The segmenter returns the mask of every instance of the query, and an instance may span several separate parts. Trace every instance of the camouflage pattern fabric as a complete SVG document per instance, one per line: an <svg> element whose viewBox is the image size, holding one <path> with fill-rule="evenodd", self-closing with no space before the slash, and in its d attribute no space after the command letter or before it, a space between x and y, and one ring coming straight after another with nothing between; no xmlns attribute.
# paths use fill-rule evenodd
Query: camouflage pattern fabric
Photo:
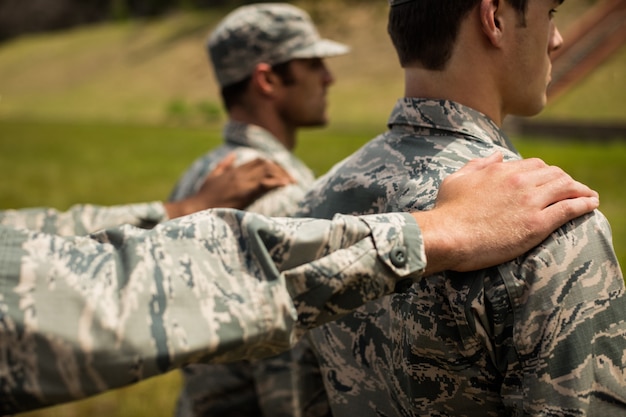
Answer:
<svg viewBox="0 0 626 417"><path fill-rule="evenodd" d="M612 247L610 226L600 212L596 211L561 227L535 249L508 263L471 273L444 272L423 278L404 293L394 294L369 303L344 318L309 333L320 362L322 375L334 416L611 416L626 415L626 300L623 277ZM432 209L441 181L473 158L484 157L499 149L509 160L520 158L499 128L481 113L450 101L405 98L396 104L389 121L390 130L362 147L319 180L303 203L303 215L325 218L336 212L353 214Z"/></svg>
<svg viewBox="0 0 626 417"><path fill-rule="evenodd" d="M193 365L183 368L184 384L176 411L178 417L227 415L232 416L265 415L269 417L295 416L299 407L293 398L297 395L297 386L292 383L292 355L297 355L300 350L296 350L252 363L246 362L212 365ZM269 216L288 216L294 213L299 203L315 180L314 175L306 165L287 149L269 132L258 126L232 121L226 124L223 133L225 143L217 149L209 152L194 162L178 183L171 195L172 200L183 199L196 192L206 176L227 154L236 154L236 164L257 158L272 160L285 169L296 180L294 184L271 191L252 203L245 210Z"/></svg>
<svg viewBox="0 0 626 417"><path fill-rule="evenodd" d="M150 228L162 221L167 220L167 214L161 202L153 202L128 205L112 206L107 207L92 205L76 205L64 212L49 208L32 208L16 210L8 210L0 211L0 225L5 225L64 236L85 235L106 228L126 224L144 228Z"/></svg>
<svg viewBox="0 0 626 417"><path fill-rule="evenodd" d="M410 215L402 214L358 218L339 216L332 220L269 219L252 213L225 209L204 211L157 225L152 231L126 226L108 229L87 237L63 237L0 225L0 312L0 414L7 414L74 400L132 383L193 362L219 363L270 356L290 348L308 329L338 317L417 278L425 266L420 230ZM389 254L404 250L407 263L392 262ZM367 271L376 271L375 277L368 276Z"/></svg>
<svg viewBox="0 0 626 417"><path fill-rule="evenodd" d="M242 164L257 158L261 158L275 162L288 172L295 179L295 184L273 190L267 193L248 206L245 210L273 217L283 217L293 214L299 202L313 183L315 178L311 170L291 152L287 149L268 131L258 126L233 121L229 121L225 126L223 132L224 144L218 148L210 151L196 160L182 176L170 194L169 201L176 201L189 197L198 191L206 177L228 154L232 153L236 155L236 165Z"/></svg>
<svg viewBox="0 0 626 417"><path fill-rule="evenodd" d="M260 63L276 65L300 58L321 58L341 55L350 51L347 46L331 40L321 38L310 17L304 10L285 3L261 3L239 7L224 18L211 34L207 43L207 48L217 81L223 87L242 81L253 73L255 66Z"/></svg>

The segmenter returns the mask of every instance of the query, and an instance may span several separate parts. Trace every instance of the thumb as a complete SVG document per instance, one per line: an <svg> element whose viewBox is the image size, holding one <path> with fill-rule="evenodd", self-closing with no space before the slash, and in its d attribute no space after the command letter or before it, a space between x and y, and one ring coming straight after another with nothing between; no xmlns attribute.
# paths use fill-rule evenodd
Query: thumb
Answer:
<svg viewBox="0 0 626 417"><path fill-rule="evenodd" d="M210 174L210 176L217 176L222 174L233 166L236 157L235 153L230 153L218 163L218 164L213 170Z"/></svg>
<svg viewBox="0 0 626 417"><path fill-rule="evenodd" d="M479 171L494 163L498 163L503 161L503 155L499 150L487 157L483 158L478 158L470 160L467 164L457 171L457 174L460 175L468 174Z"/></svg>

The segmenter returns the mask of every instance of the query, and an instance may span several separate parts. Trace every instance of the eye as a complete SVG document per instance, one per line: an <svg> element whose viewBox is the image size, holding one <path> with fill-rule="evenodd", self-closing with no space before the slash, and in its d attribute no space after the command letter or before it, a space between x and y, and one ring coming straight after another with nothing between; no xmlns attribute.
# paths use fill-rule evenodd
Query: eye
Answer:
<svg viewBox="0 0 626 417"><path fill-rule="evenodd" d="M557 10L555 9L551 9L549 13L549 14L550 19L553 19L555 14L557 13Z"/></svg>
<svg viewBox="0 0 626 417"><path fill-rule="evenodd" d="M323 60L319 58L314 58L309 61L309 67L313 69L317 69L323 67L324 65Z"/></svg>

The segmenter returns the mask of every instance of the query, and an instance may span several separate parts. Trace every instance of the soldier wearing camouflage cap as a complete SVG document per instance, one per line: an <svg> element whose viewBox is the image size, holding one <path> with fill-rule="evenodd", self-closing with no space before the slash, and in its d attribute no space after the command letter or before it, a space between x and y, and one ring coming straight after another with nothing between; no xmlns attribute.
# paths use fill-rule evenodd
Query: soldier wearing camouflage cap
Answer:
<svg viewBox="0 0 626 417"><path fill-rule="evenodd" d="M279 164L294 178L295 183L269 193L250 204L245 210L270 216L290 216L315 178L311 170L292 153L297 144L297 135L300 128L322 126L328 124L327 105L327 92L334 80L323 59L348 53L349 47L321 37L308 14L300 8L284 3L258 3L237 8L226 16L210 34L206 47L229 120L223 129L224 145L201 156L183 175L169 197L174 201L193 193L202 179L227 153L234 152L239 162L254 158L266 158ZM219 366L191 366L184 369L185 383L177 411L179 417L210 415L265 415L276 417L294 415L293 405L298 403L291 391L291 371L288 361L278 357L253 364L242 363Z"/></svg>
<svg viewBox="0 0 626 417"><path fill-rule="evenodd" d="M623 275L611 242L611 229L605 217L597 211L568 223L521 257L491 268L468 273L444 272L430 275L406 290L369 303L356 311L309 334L321 366L320 374L335 416L626 416L626 292ZM522 158L501 129L506 115L530 116L540 112L545 104L551 69L550 54L564 42L552 18L562 0L391 0L388 30L405 73L405 97L398 100L388 119L388 130L336 165L328 175L319 179L305 199L301 215L326 218L337 212L354 214L432 209L439 184L467 161L500 150L508 161ZM477 216L485 201L467 214Z"/></svg>
<svg viewBox="0 0 626 417"><path fill-rule="evenodd" d="M207 43L207 47L217 81L221 87L232 85L250 76L253 72L256 65L263 62L273 66L299 58L323 58L345 54L350 50L347 46L331 40L321 38L308 14L295 6L277 3L257 4L241 7L227 16L212 33Z"/></svg>

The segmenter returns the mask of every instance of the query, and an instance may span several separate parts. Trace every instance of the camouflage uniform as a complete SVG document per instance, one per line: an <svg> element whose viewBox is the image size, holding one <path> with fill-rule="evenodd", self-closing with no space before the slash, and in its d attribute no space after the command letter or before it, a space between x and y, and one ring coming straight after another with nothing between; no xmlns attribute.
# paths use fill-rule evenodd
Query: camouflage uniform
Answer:
<svg viewBox="0 0 626 417"><path fill-rule="evenodd" d="M417 278L425 265L420 230L409 214L359 217L339 216L333 220L270 219L241 211L223 209L201 212L157 225L152 231L126 226L108 229L89 236L64 237L0 225L0 401L0 414L12 413L73 400L132 383L192 362L221 363L276 354L292 346L308 328L335 319L368 301L403 287L403 282ZM406 255L403 263L390 256L400 250ZM377 271L374 279L367 272Z"/></svg>
<svg viewBox="0 0 626 417"><path fill-rule="evenodd" d="M178 416L224 415L260 415L264 409L267 416L292 415L291 361L282 357L292 355L288 352L274 358L269 358L252 364L248 362L233 363L218 365L193 365L183 368L184 384L176 412ZM258 126L231 121L224 128L224 145L198 159L184 175L169 198L173 200L183 199L196 192L206 177L225 156L234 152L239 164L255 158L262 158L274 161L286 170L297 183L270 191L247 207L245 210L269 216L287 216L294 213L309 187L313 184L315 178L310 169L291 152L287 149L269 132Z"/></svg>
<svg viewBox="0 0 626 417"><path fill-rule="evenodd" d="M63 213L51 208L33 208L18 210L8 210L0 211L0 224L64 236L84 235L105 228L126 224L144 228L149 228L169 218L161 202L126 205L105 207L93 205L75 205Z"/></svg>
<svg viewBox="0 0 626 417"><path fill-rule="evenodd" d="M310 332L334 415L385 416L626 416L626 300L623 277L612 247L610 226L600 212L596 211L562 226L536 248L509 263L471 273L444 272L426 277L405 291L369 303L343 318ZM400 99L389 118L390 130L367 144L320 179L304 201L303 215L328 218L333 213L372 213L432 209L441 181L473 158L486 156L499 149L509 160L520 157L499 128L483 114L448 100Z"/></svg>
<svg viewBox="0 0 626 417"><path fill-rule="evenodd" d="M348 53L347 46L320 37L309 16L303 11L289 4L269 3L241 7L226 16L210 36L207 46L217 81L222 88L244 80L252 74L259 63L274 65L300 58L323 58ZM297 385L292 383L292 356L301 362L300 353L311 352L299 345L291 352L252 363L245 362L222 365L193 365L184 368L184 385L176 412L177 417L264 415L268 417L296 417L300 412ZM225 145L196 161L179 182L170 197L173 201L184 198L196 192L205 177L228 153L236 152L238 164L259 157L271 160L283 167L296 180L295 184L271 191L251 204L246 210L269 216L288 216L294 213L298 204L315 179L308 167L270 133L261 127L231 120L224 128Z"/></svg>
<svg viewBox="0 0 626 417"><path fill-rule="evenodd" d="M265 215L277 217L291 215L315 179L310 169L291 152L282 145L272 134L261 127L234 121L226 123L223 133L225 144L217 149L209 152L194 162L175 187L170 196L170 201L177 201L188 197L196 193L202 185L207 175L230 153L236 153L236 164L241 164L257 158L267 159L275 162L287 171L296 182L291 185L273 190L267 193L247 207L246 210Z"/></svg>

